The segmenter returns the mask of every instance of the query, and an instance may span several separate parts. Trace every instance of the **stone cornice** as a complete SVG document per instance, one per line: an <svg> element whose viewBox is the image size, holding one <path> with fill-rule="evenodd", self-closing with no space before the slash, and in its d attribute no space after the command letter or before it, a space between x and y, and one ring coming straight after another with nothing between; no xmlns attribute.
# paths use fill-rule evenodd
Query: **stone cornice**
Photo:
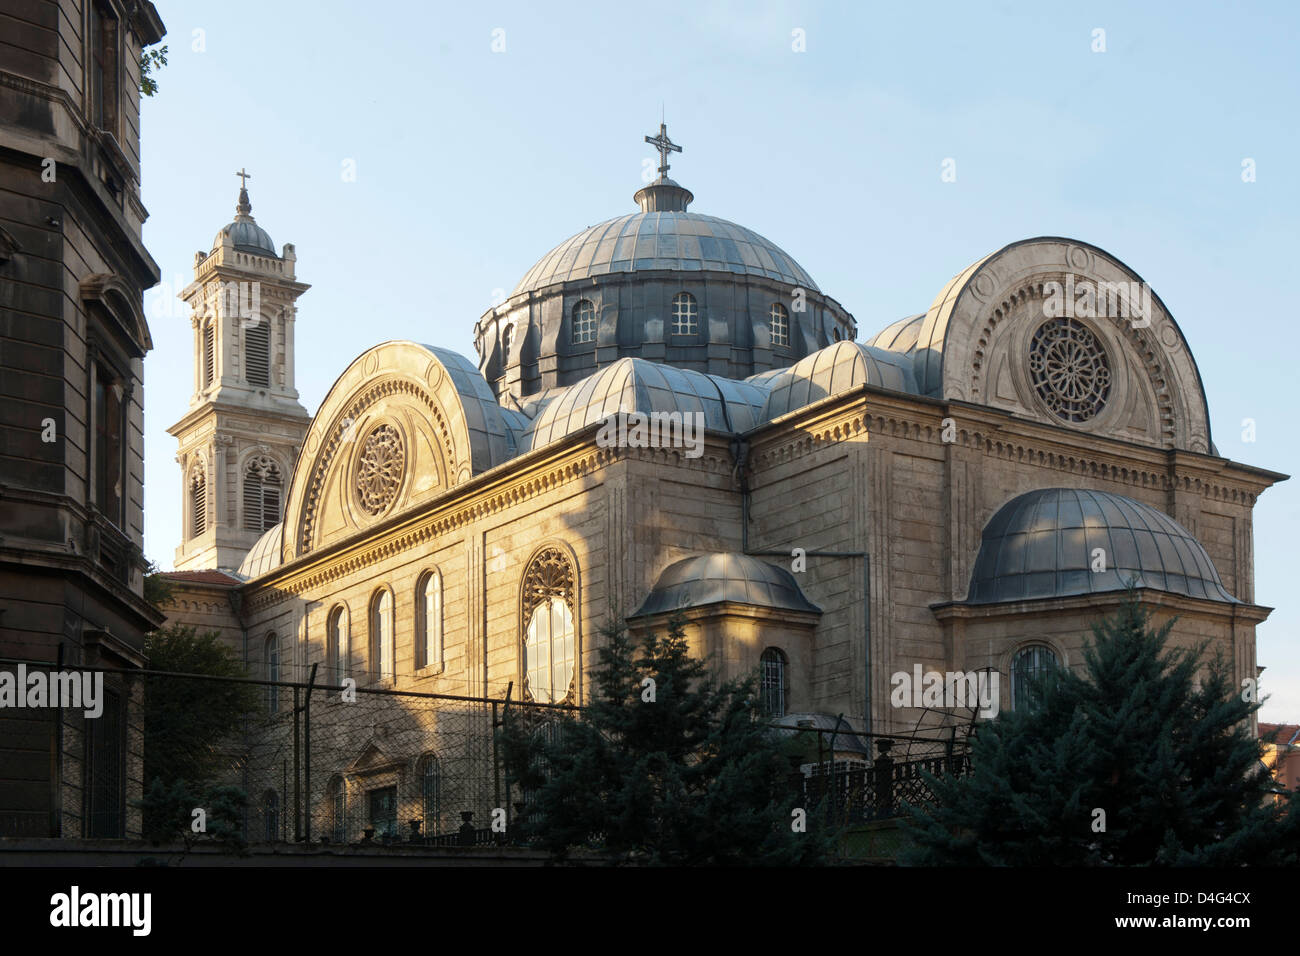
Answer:
<svg viewBox="0 0 1300 956"><path fill-rule="evenodd" d="M1089 610L1101 616L1114 610L1125 600L1127 591L1114 591L1100 593L1013 601L990 604L972 605L961 602L942 602L929 605L938 621L945 622L958 619L968 621L986 620L991 621L1052 612L1070 613ZM1253 624L1261 623L1268 618L1274 608L1258 605L1239 603L1233 604L1196 598L1150 588L1137 588L1136 595L1144 606L1171 610L1201 617L1209 617Z"/></svg>

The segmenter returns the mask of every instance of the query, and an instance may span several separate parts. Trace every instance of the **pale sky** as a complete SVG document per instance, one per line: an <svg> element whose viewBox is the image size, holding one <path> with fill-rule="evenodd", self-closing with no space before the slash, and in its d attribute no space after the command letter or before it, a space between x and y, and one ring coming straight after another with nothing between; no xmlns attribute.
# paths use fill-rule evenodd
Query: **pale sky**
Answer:
<svg viewBox="0 0 1300 956"><path fill-rule="evenodd" d="M180 477L169 427L184 414L193 388L188 311L172 295L192 279L193 257L233 215L240 167L247 167L254 216L278 245L296 244L299 278L313 286L298 302L296 384L310 413L353 357L382 340L411 338L474 357L472 325L547 250L585 227L630 211L662 107L678 153L669 174L696 194L692 210L743 223L784 248L857 319L862 339L902 316L924 311L952 275L1010 241L1041 235L1069 236L1100 246L1135 270L1166 303L1188 339L1207 391L1215 443L1224 457L1290 474L1300 472L1292 415L1295 353L1300 74L1296 54L1300 7L1290 3L1090 3L1085 7L1026 3L850 4L693 2L505 4L155 1L168 29L169 64L158 73L159 93L143 105L143 198L150 212L144 240L163 271L163 286L144 295L155 347L146 360L146 553L170 568L181 529ZM1300 572L1300 492L1293 480L1265 492L1255 510L1256 603L1277 608L1257 632L1266 704L1260 719L1300 721L1300 604L1289 582ZM946 159L955 160L956 182L940 180ZM1243 161L1252 160L1256 181L1243 182ZM1243 441L1245 419L1254 420L1254 441ZM355 163L355 182L341 176L346 161Z"/></svg>

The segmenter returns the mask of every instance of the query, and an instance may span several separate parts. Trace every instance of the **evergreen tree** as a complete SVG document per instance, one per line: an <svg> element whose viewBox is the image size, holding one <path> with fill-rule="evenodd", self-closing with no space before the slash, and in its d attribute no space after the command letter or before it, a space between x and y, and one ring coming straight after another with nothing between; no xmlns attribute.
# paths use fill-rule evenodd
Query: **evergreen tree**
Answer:
<svg viewBox="0 0 1300 956"><path fill-rule="evenodd" d="M514 822L526 839L562 858L573 847L597 847L623 858L655 864L801 864L821 862L830 850L832 834L815 826L817 814L808 811L806 832L799 832L791 825L798 798L790 783L790 750L759 712L754 678L718 684L703 661L690 656L681 616L670 621L667 636L648 634L636 649L621 625L606 626L593 675L594 698L579 718L562 711L543 720L529 708L513 708L502 736L507 772L524 791L527 805L523 819Z"/></svg>
<svg viewBox="0 0 1300 956"><path fill-rule="evenodd" d="M1288 798L1274 803L1260 745L1249 733L1250 718L1261 706L1233 684L1221 655L1205 662L1205 644L1192 649L1166 647L1174 620L1155 630L1132 589L1114 615L1093 625L1093 640L1085 650L1083 675L1062 668L1033 682L1034 707L1003 713L978 728L971 755L971 774L934 780L936 803L927 809L911 808L911 827L918 847L904 861L917 864L1012 865L1225 865L1295 863L1300 845L1300 807L1293 811Z"/></svg>

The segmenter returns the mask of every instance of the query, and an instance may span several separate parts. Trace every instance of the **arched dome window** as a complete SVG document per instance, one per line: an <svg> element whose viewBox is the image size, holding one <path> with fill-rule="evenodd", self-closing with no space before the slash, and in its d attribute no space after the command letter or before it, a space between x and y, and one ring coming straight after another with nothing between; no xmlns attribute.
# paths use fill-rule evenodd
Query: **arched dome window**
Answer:
<svg viewBox="0 0 1300 956"><path fill-rule="evenodd" d="M274 460L265 456L256 456L248 461L244 469L243 484L244 528L262 534L274 527L280 520L281 493L282 479L280 469Z"/></svg>
<svg viewBox="0 0 1300 956"><path fill-rule="evenodd" d="M1012 660L1011 672L1012 684L1012 710L1033 709L1038 705L1041 694L1036 682L1059 667L1059 661L1054 651L1045 645L1031 645L1018 650Z"/></svg>
<svg viewBox="0 0 1300 956"><path fill-rule="evenodd" d="M769 314L770 333L772 345L785 347L789 346L789 314L786 308L780 303L772 303Z"/></svg>
<svg viewBox="0 0 1300 956"><path fill-rule="evenodd" d="M760 661L760 705L764 715L773 718L785 716L787 700L788 661L783 651L774 647L769 647L762 653Z"/></svg>
<svg viewBox="0 0 1300 956"><path fill-rule="evenodd" d="M546 548L534 558L524 576L522 603L524 698L549 703L557 703L572 699L576 684L576 626L575 622L576 590L574 570L567 556L557 548Z"/></svg>
<svg viewBox="0 0 1300 956"><path fill-rule="evenodd" d="M582 299L574 305L572 312L572 343L577 344L587 343L596 341L596 313L594 305L590 300Z"/></svg>
<svg viewBox="0 0 1300 956"><path fill-rule="evenodd" d="M698 311L695 297L688 292L680 292L674 296L672 303L672 335L698 335Z"/></svg>

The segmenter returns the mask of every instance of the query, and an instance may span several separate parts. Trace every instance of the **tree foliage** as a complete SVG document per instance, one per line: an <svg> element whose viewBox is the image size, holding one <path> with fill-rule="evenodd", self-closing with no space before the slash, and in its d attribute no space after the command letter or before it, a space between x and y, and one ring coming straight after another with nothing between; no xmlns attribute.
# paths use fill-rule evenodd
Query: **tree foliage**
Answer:
<svg viewBox="0 0 1300 956"><path fill-rule="evenodd" d="M155 48L142 50L139 63L140 75L140 91L142 95L151 97L159 90L154 74L167 64L168 45L163 45Z"/></svg>
<svg viewBox="0 0 1300 956"><path fill-rule="evenodd" d="M832 842L809 813L807 832L794 832L791 824L796 798L789 784L791 764L787 748L759 712L753 678L718 684L705 662L690 656L680 616L672 621L665 637L651 633L635 648L622 625L606 626L593 677L594 699L579 718L562 711L542 723L524 708L514 708L501 735L508 773L528 797L523 819L515 822L526 838L562 859L573 847L597 847L620 858L655 864L801 864L822 861Z"/></svg>
<svg viewBox="0 0 1300 956"><path fill-rule="evenodd" d="M1039 679L1035 708L1002 713L979 729L973 747L971 775L933 780L938 802L928 810L912 809L911 823L918 847L905 861L920 864L1009 865L1227 865L1295 863L1300 845L1300 815L1286 798L1275 801L1259 743L1250 735L1250 719L1260 706L1237 688L1221 655L1206 660L1205 644L1192 649L1168 647L1173 620L1155 630L1133 590L1113 615L1094 625L1081 674L1062 669Z"/></svg>

